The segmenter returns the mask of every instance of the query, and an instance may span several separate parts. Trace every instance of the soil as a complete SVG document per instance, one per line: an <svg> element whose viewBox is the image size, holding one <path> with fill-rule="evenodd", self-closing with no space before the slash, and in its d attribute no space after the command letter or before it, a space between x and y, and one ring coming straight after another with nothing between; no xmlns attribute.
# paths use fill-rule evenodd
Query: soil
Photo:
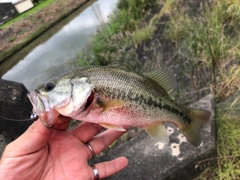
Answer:
<svg viewBox="0 0 240 180"><path fill-rule="evenodd" d="M4 61L8 57L13 54L42 33L66 17L80 7L89 0L59 0L52 3L48 6L25 17L2 28L0 26L0 62Z"/></svg>

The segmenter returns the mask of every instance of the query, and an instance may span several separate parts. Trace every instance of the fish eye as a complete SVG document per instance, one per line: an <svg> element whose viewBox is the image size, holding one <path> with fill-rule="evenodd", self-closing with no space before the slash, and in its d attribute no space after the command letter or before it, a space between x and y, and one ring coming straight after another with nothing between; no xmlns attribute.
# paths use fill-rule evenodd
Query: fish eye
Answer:
<svg viewBox="0 0 240 180"><path fill-rule="evenodd" d="M44 85L44 90L48 92L49 92L54 89L55 85L54 83L50 82Z"/></svg>

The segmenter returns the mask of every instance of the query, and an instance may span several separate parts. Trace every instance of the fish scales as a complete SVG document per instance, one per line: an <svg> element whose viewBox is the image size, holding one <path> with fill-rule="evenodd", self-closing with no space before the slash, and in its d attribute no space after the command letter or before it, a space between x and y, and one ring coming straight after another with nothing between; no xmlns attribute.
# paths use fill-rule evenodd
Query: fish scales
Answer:
<svg viewBox="0 0 240 180"><path fill-rule="evenodd" d="M91 84L95 84L95 90L99 95L100 97L104 96L104 99L118 99L127 100L131 102L129 103L135 104L134 108L139 108L142 110L149 108L155 112L146 114L148 115L154 114L158 117L161 117L162 113L158 109L171 113L175 113L176 117L179 116L179 120L183 119L182 123L189 123L190 119L184 114L188 113L188 110L184 108L179 108L179 105L169 97L166 91L159 86L151 82L143 77L127 71L121 69L105 67L93 67L89 69L82 69L76 70L76 76L87 76Z"/></svg>
<svg viewBox="0 0 240 180"><path fill-rule="evenodd" d="M175 124L182 132L189 142L196 146L201 145L201 130L206 123L210 118L211 114L207 111L203 110L190 109L179 104L169 96L169 92L173 89L175 80L173 76L166 70L160 70L140 75L121 68L109 66L93 66L89 67L83 67L72 71L51 79L38 87L35 91L31 92L28 96L33 106L33 112L38 115L41 121L47 126L53 126L56 122L59 114L71 117L75 119L99 124L104 127L122 131L131 126L136 126L144 128L149 135L163 142L169 142L169 137L162 123L167 122Z"/></svg>

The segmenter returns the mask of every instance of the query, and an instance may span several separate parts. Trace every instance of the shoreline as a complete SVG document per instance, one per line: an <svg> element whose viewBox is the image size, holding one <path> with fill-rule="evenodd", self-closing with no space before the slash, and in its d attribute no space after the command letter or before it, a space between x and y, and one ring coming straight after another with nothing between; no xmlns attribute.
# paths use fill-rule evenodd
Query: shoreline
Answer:
<svg viewBox="0 0 240 180"><path fill-rule="evenodd" d="M95 2L92 0L79 0L81 1L73 0L66 0L64 1L61 0L53 2L49 5L40 10L33 13L28 16L23 18L18 21L14 22L3 28L0 27L0 38L1 42L0 47L0 64L19 51L37 38L50 29L66 18L80 8L88 3ZM46 13L50 16L45 16Z"/></svg>

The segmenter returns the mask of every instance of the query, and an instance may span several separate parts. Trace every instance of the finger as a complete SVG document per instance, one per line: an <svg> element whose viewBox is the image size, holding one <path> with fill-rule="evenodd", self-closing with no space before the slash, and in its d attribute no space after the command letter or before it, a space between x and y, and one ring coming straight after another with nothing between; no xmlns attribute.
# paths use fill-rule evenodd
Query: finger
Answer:
<svg viewBox="0 0 240 180"><path fill-rule="evenodd" d="M103 127L97 124L85 122L82 122L79 126L72 131L73 136L74 135L84 143L88 142L88 141L93 138L92 137L99 133L103 128Z"/></svg>
<svg viewBox="0 0 240 180"><path fill-rule="evenodd" d="M67 129L69 124L71 120L71 118L63 116L60 115L58 118L58 119L55 126L54 127L55 129L64 131L65 130Z"/></svg>
<svg viewBox="0 0 240 180"><path fill-rule="evenodd" d="M44 147L48 141L53 131L53 128L48 128L42 124L40 120L39 119L33 123L21 136L12 142L7 146L7 151L8 155L17 156L21 156L27 154L31 154L29 153L35 152Z"/></svg>
<svg viewBox="0 0 240 180"><path fill-rule="evenodd" d="M98 171L99 175L99 179L105 178L110 176L120 171L125 168L128 164L128 161L126 157L120 157L118 158L117 158L111 161L99 163L94 165L96 166L95 167ZM94 177L93 178L94 180Z"/></svg>
<svg viewBox="0 0 240 180"><path fill-rule="evenodd" d="M92 147L92 149L94 152L94 154L98 154L99 153L105 149L111 144L118 138L126 132L127 131L118 131L109 129L104 132L99 134L96 136L91 140L87 143ZM93 155L93 154L89 148L90 147L86 147L89 149L89 159L91 159Z"/></svg>

